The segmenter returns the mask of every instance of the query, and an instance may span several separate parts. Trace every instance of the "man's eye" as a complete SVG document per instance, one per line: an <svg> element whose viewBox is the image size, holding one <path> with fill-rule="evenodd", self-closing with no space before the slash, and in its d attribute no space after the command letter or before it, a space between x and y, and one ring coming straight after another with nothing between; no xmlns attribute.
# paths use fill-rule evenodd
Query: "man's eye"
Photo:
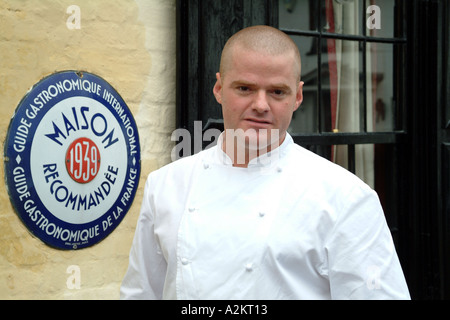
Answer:
<svg viewBox="0 0 450 320"><path fill-rule="evenodd" d="M245 92L250 90L249 87L245 86L241 86L237 88L239 89L239 91Z"/></svg>
<svg viewBox="0 0 450 320"><path fill-rule="evenodd" d="M274 91L273 89L273 94L277 96L281 96L285 94L285 91L281 89L275 89Z"/></svg>

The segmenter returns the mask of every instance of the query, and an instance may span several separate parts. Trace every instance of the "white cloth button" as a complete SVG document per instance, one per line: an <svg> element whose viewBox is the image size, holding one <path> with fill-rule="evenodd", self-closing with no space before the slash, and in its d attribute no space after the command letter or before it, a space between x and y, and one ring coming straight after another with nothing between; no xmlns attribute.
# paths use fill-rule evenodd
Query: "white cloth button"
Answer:
<svg viewBox="0 0 450 320"><path fill-rule="evenodd" d="M208 169L209 168L209 164L208 163L204 163L203 165L204 169Z"/></svg>
<svg viewBox="0 0 450 320"><path fill-rule="evenodd" d="M277 167L277 172L280 172L278 173L282 172L282 168L281 167Z"/></svg>
<svg viewBox="0 0 450 320"><path fill-rule="evenodd" d="M247 263L249 264L246 264L245 268L247 272L249 272L253 271L253 265L251 263Z"/></svg>
<svg viewBox="0 0 450 320"><path fill-rule="evenodd" d="M181 262L183 265L187 265L189 262L186 258L182 258L181 261Z"/></svg>
<svg viewBox="0 0 450 320"><path fill-rule="evenodd" d="M259 216L262 217L266 216L265 215L265 213L263 212L259 212Z"/></svg>
<svg viewBox="0 0 450 320"><path fill-rule="evenodd" d="M188 208L188 209L189 212L193 212L197 209L196 208L192 206Z"/></svg>

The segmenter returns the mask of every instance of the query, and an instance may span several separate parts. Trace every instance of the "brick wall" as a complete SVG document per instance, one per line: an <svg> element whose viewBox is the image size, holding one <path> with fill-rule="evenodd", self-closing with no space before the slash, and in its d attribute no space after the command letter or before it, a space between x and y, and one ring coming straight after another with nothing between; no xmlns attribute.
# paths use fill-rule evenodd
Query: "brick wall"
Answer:
<svg viewBox="0 0 450 320"><path fill-rule="evenodd" d="M145 179L148 173L170 162L170 152L173 146L170 136L175 127L175 0L166 1L154 0L69 0L41 0L37 1L0 0L0 142L3 149L9 122L22 98L32 86L44 77L61 70L84 70L98 75L108 82L117 90L133 113L139 130L141 147L142 171L139 188L132 207L118 228L104 240L94 246L77 251L63 251L51 248L29 233L14 211L9 199L4 180L3 151L0 171L0 299L118 299L119 287L128 264L128 256L139 211ZM80 20L72 19L73 11L66 11L72 4L80 8Z"/></svg>

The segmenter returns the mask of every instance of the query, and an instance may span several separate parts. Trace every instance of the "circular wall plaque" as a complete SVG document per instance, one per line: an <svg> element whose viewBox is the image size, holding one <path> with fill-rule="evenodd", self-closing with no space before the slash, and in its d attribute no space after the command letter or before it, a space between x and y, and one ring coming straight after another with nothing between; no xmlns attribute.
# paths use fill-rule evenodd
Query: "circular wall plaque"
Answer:
<svg viewBox="0 0 450 320"><path fill-rule="evenodd" d="M86 72L66 71L50 75L39 82L29 91L19 104L11 121L5 143L5 178L11 202L22 221L33 234L50 246L62 249L78 249L98 243L113 231L126 215L133 201L138 185L140 173L140 149L138 131L132 114L124 101L113 87L100 77Z"/></svg>

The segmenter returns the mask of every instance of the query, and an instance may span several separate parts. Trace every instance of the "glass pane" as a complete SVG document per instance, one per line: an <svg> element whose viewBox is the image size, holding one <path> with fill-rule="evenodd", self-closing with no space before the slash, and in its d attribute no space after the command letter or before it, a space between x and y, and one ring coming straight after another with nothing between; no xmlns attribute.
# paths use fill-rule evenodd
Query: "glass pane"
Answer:
<svg viewBox="0 0 450 320"><path fill-rule="evenodd" d="M320 1L314 0L279 0L279 27L281 28L302 30L313 31L319 31L318 13Z"/></svg>
<svg viewBox="0 0 450 320"><path fill-rule="evenodd" d="M366 0L367 5L366 12L366 34L369 36L391 38L395 36L394 33L395 20L394 9L396 2L395 0Z"/></svg>
<svg viewBox="0 0 450 320"><path fill-rule="evenodd" d="M323 39L328 49L326 54L322 55L321 86L321 130L327 132L358 132L363 130L363 125L361 122L360 111L363 106L363 86L362 53L360 50L361 43L355 41L328 39Z"/></svg>
<svg viewBox="0 0 450 320"><path fill-rule="evenodd" d="M364 26L362 24L362 17L364 2L364 0L322 0L322 6L324 13L322 21L326 21L322 31L333 33L357 35L363 35Z"/></svg>
<svg viewBox="0 0 450 320"><path fill-rule="evenodd" d="M394 55L393 51L394 45L390 44L376 43L368 43L366 45L367 61L367 75L366 79L367 99L367 132L380 132L393 131L394 127L396 110L395 111L394 82Z"/></svg>
<svg viewBox="0 0 450 320"><path fill-rule="evenodd" d="M402 29L399 24L395 27L397 22L395 15L396 9L401 13L403 2L394 0L324 0L320 1L314 0L279 0L279 27L281 28L302 30L307 31L319 31L333 33L355 35L362 35L391 38L395 36L402 37Z"/></svg>
<svg viewBox="0 0 450 320"><path fill-rule="evenodd" d="M318 43L317 38L312 37L292 36L291 37L297 45L300 51L302 64L301 69L301 79L304 83L303 92L303 101L299 108L295 111L288 131L292 133L311 133L318 132L318 126L317 121L318 115L318 73L317 64L318 58L317 54L318 50Z"/></svg>

